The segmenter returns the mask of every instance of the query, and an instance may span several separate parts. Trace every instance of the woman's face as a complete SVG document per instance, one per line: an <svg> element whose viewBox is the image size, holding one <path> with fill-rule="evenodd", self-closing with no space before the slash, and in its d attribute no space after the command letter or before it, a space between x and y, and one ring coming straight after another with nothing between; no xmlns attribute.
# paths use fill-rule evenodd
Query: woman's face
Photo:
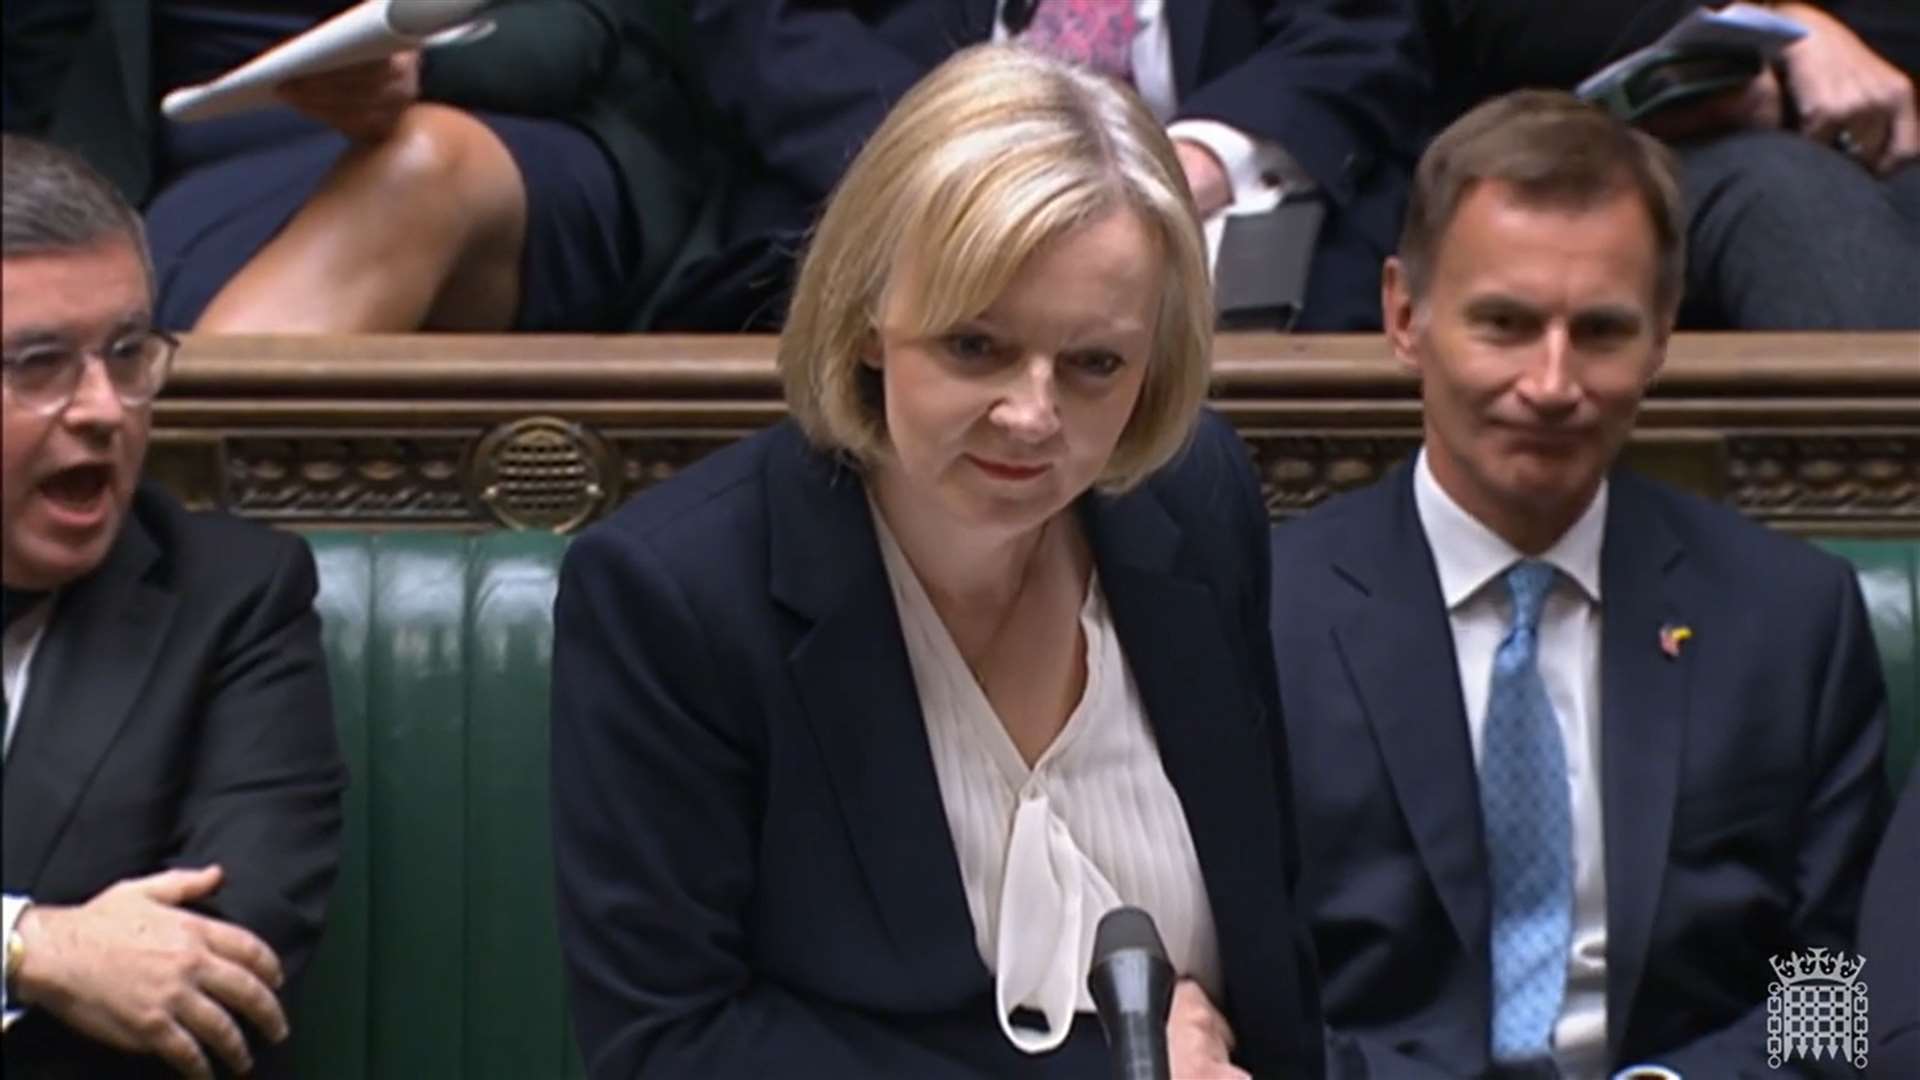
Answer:
<svg viewBox="0 0 1920 1080"><path fill-rule="evenodd" d="M891 448L878 467L882 487L908 502L897 510L935 515L957 527L1012 535L1037 527L1087 490L1104 471L1138 399L1154 341L1164 275L1159 242L1135 212L1121 208L1055 239L1035 252L985 313L929 340L907 331L912 288L892 290L869 364L883 373L885 419Z"/></svg>

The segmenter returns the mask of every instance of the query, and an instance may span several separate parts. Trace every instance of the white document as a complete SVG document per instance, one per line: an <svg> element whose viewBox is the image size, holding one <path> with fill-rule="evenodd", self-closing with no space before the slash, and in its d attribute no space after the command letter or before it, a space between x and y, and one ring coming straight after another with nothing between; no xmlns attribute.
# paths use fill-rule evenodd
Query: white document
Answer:
<svg viewBox="0 0 1920 1080"><path fill-rule="evenodd" d="M288 79L321 73L384 58L402 51L465 43L484 37L495 28L491 20L472 18L492 0L366 0L276 46L210 82L174 90L163 97L162 114L176 121L204 120L279 103L273 89Z"/></svg>
<svg viewBox="0 0 1920 1080"><path fill-rule="evenodd" d="M1616 79L1621 71L1637 64L1648 54L1682 49L1733 51L1752 50L1768 61L1776 58L1785 47L1805 36L1805 28L1793 20L1754 4L1734 3L1718 10L1703 8L1694 10L1654 42L1608 65L1581 83L1575 90L1577 97L1590 98L1605 85Z"/></svg>

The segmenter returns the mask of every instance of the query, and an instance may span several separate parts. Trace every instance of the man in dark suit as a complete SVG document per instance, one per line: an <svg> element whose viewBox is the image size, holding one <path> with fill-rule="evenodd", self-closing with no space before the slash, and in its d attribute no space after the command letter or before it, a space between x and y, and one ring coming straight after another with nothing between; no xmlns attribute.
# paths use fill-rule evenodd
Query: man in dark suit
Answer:
<svg viewBox="0 0 1920 1080"><path fill-rule="evenodd" d="M6 748L4 772L5 1069L8 1076L211 1075L211 1062L269 1073L288 1026L278 997L316 944L337 859L344 774L333 732L310 554L300 541L220 516L191 514L139 478L154 398L176 343L151 328L152 282L137 215L110 185L72 155L28 139L4 137L3 407Z"/></svg>
<svg viewBox="0 0 1920 1080"><path fill-rule="evenodd" d="M1744 86L1656 110L1639 124L1675 149L1687 205L1688 280L1679 322L1683 328L1845 330L1920 328L1920 306L1913 302L1910 268L1920 263L1920 101L1913 80L1920 75L1920 10L1908 0L1778 0L1767 5L1808 32ZM1651 43L1702 6L1697 0L1640 0L1603 4L1544 4L1529 0L1421 0L1434 62L1435 128L1495 94L1523 87L1572 88L1607 65Z"/></svg>
<svg viewBox="0 0 1920 1080"><path fill-rule="evenodd" d="M1769 958L1813 946L1850 946L1863 877L1881 819L1885 692L1857 586L1846 563L1615 465L1646 387L1662 363L1683 277L1682 208L1670 155L1654 141L1559 92L1514 93L1473 110L1439 137L1419 164L1399 254L1383 276L1383 305L1394 353L1421 377L1426 441L1415 462L1275 533L1274 633L1303 841L1301 907L1312 921L1328 1018L1343 1067L1389 1076L1605 1075L1637 1065L1658 1076L1767 1076Z"/></svg>
<svg viewBox="0 0 1920 1080"><path fill-rule="evenodd" d="M734 183L721 199L715 252L672 287L663 318L702 328L729 330L779 323L794 254L818 209L856 151L911 84L960 47L991 40L1022 39L1055 51L1090 53L1096 66L1132 83L1174 136L1203 217L1250 210L1286 199L1319 199L1328 211L1312 253L1298 329L1356 330L1379 325L1369 298L1393 239L1419 137L1417 106L1426 90L1426 62L1411 0L893 0L801 4L792 0L703 0L693 5L693 27L707 96L739 140ZM1109 48L1047 29L1082 18L1082 9L1121 19Z"/></svg>

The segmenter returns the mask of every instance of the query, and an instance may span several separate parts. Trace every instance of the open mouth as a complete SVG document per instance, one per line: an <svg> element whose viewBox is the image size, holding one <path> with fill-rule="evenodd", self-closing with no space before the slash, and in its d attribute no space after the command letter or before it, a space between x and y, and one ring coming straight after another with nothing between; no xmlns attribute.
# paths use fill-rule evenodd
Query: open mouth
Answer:
<svg viewBox="0 0 1920 1080"><path fill-rule="evenodd" d="M40 493L58 508L72 514L86 514L97 510L110 491L113 477L113 469L105 464L84 464L63 469L49 476L38 484Z"/></svg>

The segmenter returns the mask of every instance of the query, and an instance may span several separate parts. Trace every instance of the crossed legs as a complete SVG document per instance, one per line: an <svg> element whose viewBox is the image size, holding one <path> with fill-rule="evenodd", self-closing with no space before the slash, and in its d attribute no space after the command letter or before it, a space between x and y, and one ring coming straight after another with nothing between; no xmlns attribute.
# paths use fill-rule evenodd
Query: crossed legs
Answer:
<svg viewBox="0 0 1920 1080"><path fill-rule="evenodd" d="M197 331L224 333L315 333L402 332L422 329L481 332L511 328L519 302L521 257L527 230L526 187L508 150L483 122L459 110L429 103L410 106L391 136L376 144L354 144L342 155L306 204L215 296L194 326Z"/></svg>
<svg viewBox="0 0 1920 1080"><path fill-rule="evenodd" d="M1913 301L1913 272L1920 263L1920 163L1910 163L1890 178L1880 179L1839 153L1791 132L1763 131L1729 135L1678 147L1689 206L1689 313L1704 324L1735 329L1862 330L1920 328L1920 306Z"/></svg>

